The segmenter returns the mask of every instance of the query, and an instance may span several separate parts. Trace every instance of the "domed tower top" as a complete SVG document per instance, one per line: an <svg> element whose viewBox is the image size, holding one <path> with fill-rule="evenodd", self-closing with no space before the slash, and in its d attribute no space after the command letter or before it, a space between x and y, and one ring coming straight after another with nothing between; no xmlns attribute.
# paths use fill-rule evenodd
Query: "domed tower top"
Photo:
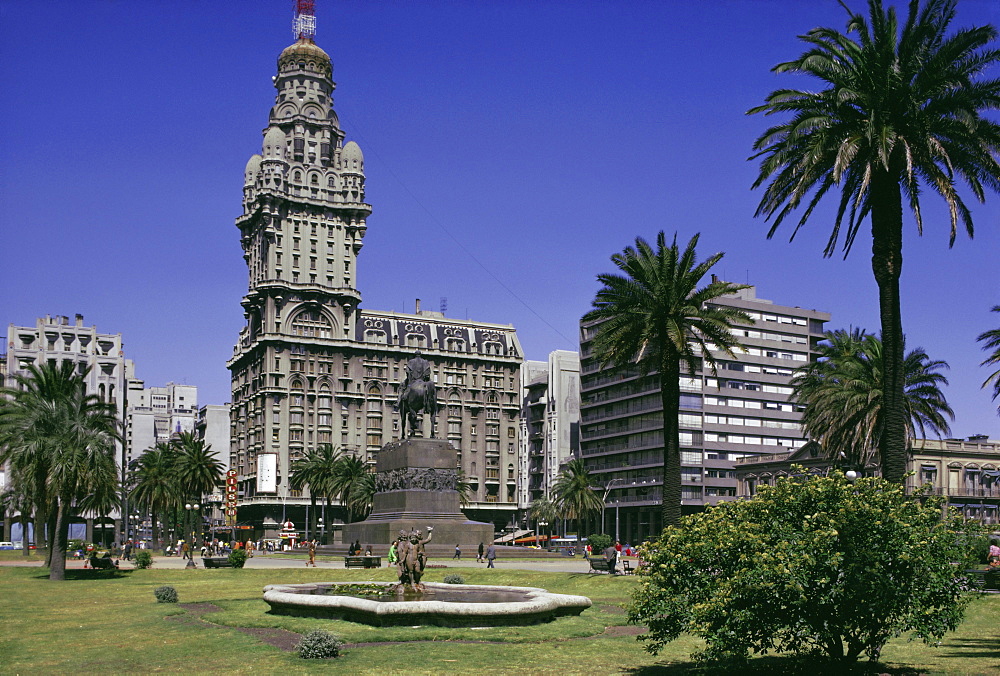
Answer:
<svg viewBox="0 0 1000 676"><path fill-rule="evenodd" d="M294 71L305 71L332 80L332 63L329 55L309 38L300 38L297 42L284 49L278 57L278 70L279 76Z"/></svg>

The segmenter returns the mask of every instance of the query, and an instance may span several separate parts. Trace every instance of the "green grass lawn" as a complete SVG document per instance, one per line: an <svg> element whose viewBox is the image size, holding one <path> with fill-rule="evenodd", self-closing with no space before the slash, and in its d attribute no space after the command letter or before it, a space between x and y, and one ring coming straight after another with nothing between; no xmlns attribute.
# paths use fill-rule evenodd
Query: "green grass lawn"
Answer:
<svg viewBox="0 0 1000 676"><path fill-rule="evenodd" d="M254 570L169 570L123 571L113 576L88 570L69 570L66 583L49 582L43 568L1 567L0 576L0 674L92 672L111 673L183 672L192 673L308 673L333 670L362 674L482 674L737 673L725 669L703 670L689 660L697 640L683 637L659 656L648 655L626 628L621 607L638 580L633 577L506 570L464 569L458 572L469 582L543 587L555 592L586 595L595 605L580 616L531 627L477 629L413 628L409 627L375 628L341 621L268 615L260 592L265 584L283 582L391 580L390 569L337 571L310 569ZM898 638L885 648L882 665L861 664L854 671L834 670L825 673L960 674L1000 674L1000 594L975 601L962 628L936 648ZM300 660L294 653L266 644L259 635L242 632L236 627L303 632L323 627L351 644L373 644L351 647L334 662ZM818 667L788 658L759 658L738 673L820 673ZM176 587L181 605L155 603L153 588L166 584ZM220 610L203 614L181 606L193 603L211 603ZM439 582L449 570L430 570L424 579Z"/></svg>

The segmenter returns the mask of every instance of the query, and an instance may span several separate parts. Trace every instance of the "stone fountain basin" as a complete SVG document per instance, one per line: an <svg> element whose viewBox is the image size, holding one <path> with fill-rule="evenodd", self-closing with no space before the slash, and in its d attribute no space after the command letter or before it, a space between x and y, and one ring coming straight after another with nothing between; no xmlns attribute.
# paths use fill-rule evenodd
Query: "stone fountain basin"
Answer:
<svg viewBox="0 0 1000 676"><path fill-rule="evenodd" d="M358 584L354 582L269 585L264 588L263 600L271 606L271 614L321 617L346 620L376 626L403 626L430 625L450 627L527 625L550 621L560 616L577 615L593 604L588 597L552 593L540 588L480 585L457 585L425 582L426 598L415 600L377 600L324 593L326 589L338 584ZM453 598L456 593L477 596L494 593L519 599L500 602L469 602L432 600L436 591ZM396 583L365 582L364 584L395 587Z"/></svg>

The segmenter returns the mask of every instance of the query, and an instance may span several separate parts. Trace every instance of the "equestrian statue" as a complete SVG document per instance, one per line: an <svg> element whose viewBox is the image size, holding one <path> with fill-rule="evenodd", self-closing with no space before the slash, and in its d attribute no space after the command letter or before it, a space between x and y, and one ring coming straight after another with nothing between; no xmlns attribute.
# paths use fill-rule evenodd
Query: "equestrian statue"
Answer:
<svg viewBox="0 0 1000 676"><path fill-rule="evenodd" d="M397 407L399 411L401 420L401 437L406 439L408 426L410 437L422 429L422 417L421 412L426 413L431 417L431 430L430 437L434 438L433 421L437 411L437 400L435 383L431 380L431 366L429 362L418 354L409 360L404 368L406 375L401 387Z"/></svg>

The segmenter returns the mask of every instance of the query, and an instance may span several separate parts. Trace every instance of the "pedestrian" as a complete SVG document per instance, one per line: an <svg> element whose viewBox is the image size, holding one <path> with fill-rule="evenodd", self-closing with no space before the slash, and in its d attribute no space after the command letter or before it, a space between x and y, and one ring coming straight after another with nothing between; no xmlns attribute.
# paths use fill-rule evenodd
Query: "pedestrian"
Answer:
<svg viewBox="0 0 1000 676"><path fill-rule="evenodd" d="M588 542L584 549L585 559L589 560L592 553L592 547L590 543Z"/></svg>
<svg viewBox="0 0 1000 676"><path fill-rule="evenodd" d="M990 542L990 546L988 552L988 565L996 567L1000 567L1000 540L992 539Z"/></svg>
<svg viewBox="0 0 1000 676"><path fill-rule="evenodd" d="M460 561L461 556L461 552L460 545L456 544L455 548L455 552L453 556L453 559L459 559Z"/></svg>
<svg viewBox="0 0 1000 676"><path fill-rule="evenodd" d="M484 543L480 541L478 548L477 562L482 563L484 555Z"/></svg>
<svg viewBox="0 0 1000 676"><path fill-rule="evenodd" d="M315 561L316 549L316 540L315 539L308 541L308 560L306 564L307 567L311 565L312 567L316 567Z"/></svg>
<svg viewBox="0 0 1000 676"><path fill-rule="evenodd" d="M496 558L496 550L495 546L492 542L486 551L486 558L488 563L487 568L495 568L494 562Z"/></svg>
<svg viewBox="0 0 1000 676"><path fill-rule="evenodd" d="M182 559L194 560L193 559L190 545L187 541L183 541L181 548L182 550Z"/></svg>
<svg viewBox="0 0 1000 676"><path fill-rule="evenodd" d="M610 574L617 575L618 573L617 569L618 561L618 550L612 545L604 550L604 556L608 566L608 570Z"/></svg>

